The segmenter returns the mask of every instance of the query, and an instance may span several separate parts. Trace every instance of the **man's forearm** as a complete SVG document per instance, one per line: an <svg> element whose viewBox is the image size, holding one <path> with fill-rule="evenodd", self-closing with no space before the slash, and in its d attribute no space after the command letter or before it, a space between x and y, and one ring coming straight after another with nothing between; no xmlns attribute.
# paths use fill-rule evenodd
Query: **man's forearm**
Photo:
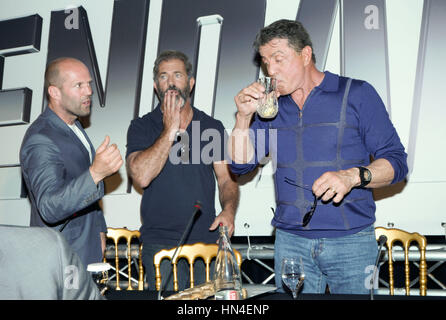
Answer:
<svg viewBox="0 0 446 320"><path fill-rule="evenodd" d="M377 159L366 167L370 170L372 177L372 181L365 187L372 188L378 188L390 185L394 178L394 170L390 162L383 158L381 159Z"/></svg>
<svg viewBox="0 0 446 320"><path fill-rule="evenodd" d="M148 186L155 177L160 173L166 162L169 156L169 152L173 142L168 131L164 131L152 146L140 152L134 154L130 154L127 159L127 166L128 172L133 181L143 188Z"/></svg>
<svg viewBox="0 0 446 320"><path fill-rule="evenodd" d="M390 185L393 180L394 176L394 170L392 166L388 160L382 158L376 160L369 164L366 168L370 170L372 178L370 182L365 188L378 188ZM358 168L354 167L354 168L349 169L345 172L350 172L349 174L354 181L353 183L353 187L358 187L361 183L359 172Z"/></svg>
<svg viewBox="0 0 446 320"><path fill-rule="evenodd" d="M223 211L227 212L235 216L239 203L239 188L238 183L231 179L227 179L222 185L219 185L219 198L221 206Z"/></svg>
<svg viewBox="0 0 446 320"><path fill-rule="evenodd" d="M232 159L236 163L242 164L250 162L254 156L254 148L251 142L249 134L250 131L249 128L251 117L245 117L237 113L236 118L236 123L228 142L228 147L229 153Z"/></svg>

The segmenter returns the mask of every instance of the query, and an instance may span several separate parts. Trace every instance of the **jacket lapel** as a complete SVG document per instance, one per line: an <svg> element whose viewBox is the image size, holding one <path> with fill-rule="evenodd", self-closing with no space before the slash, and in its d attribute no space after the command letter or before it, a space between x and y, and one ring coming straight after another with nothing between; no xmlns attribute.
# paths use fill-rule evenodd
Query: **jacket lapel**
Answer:
<svg viewBox="0 0 446 320"><path fill-rule="evenodd" d="M75 124L80 130L84 136L88 143L90 147L91 154L91 158L93 162L95 155L95 150L93 145L86 132L82 126L79 120L77 120L76 119ZM87 151L87 156L89 156L88 153ZM82 142L81 144L83 145ZM85 151L85 146L84 149Z"/></svg>
<svg viewBox="0 0 446 320"><path fill-rule="evenodd" d="M74 145L78 148L85 159L89 163L91 163L89 154L84 145L73 131L69 128L67 124L54 113L51 108L47 107L44 112L45 116L51 124L63 134L71 139ZM92 159L94 159L94 149L89 138L77 119L74 124L79 128L86 138L89 144L92 151Z"/></svg>

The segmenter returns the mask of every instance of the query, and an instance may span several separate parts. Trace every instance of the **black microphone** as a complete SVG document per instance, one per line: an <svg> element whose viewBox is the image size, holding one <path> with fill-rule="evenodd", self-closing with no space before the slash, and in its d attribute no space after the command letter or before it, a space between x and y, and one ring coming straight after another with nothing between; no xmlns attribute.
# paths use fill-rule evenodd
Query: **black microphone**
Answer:
<svg viewBox="0 0 446 320"><path fill-rule="evenodd" d="M201 210L201 202L197 200L194 205L194 210L185 229L179 242L172 256L171 260L172 264L175 259L177 252L179 248L183 243L190 230L193 223L197 214L202 211ZM160 289L158 293L158 300L161 300L161 293L163 289L163 283L161 280L161 284ZM169 281L171 274L169 274L169 277L165 283Z"/></svg>
<svg viewBox="0 0 446 320"><path fill-rule="evenodd" d="M383 245L387 242L387 238L385 235L381 235L378 240L378 246L379 244L378 251L373 271L372 277L370 283L371 287L370 292L370 299L373 300L374 284L375 279L376 275L376 272L378 265Z"/></svg>

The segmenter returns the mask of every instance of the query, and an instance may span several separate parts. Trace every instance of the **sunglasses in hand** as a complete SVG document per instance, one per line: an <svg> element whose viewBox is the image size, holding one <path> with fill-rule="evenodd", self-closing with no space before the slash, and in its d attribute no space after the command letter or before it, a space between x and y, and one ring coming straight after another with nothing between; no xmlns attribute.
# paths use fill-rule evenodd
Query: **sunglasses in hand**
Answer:
<svg viewBox="0 0 446 320"><path fill-rule="evenodd" d="M317 198L314 194L311 189L297 184L292 180L286 177L285 176L284 181L287 183L296 187L298 187L308 191L312 192L314 200L313 199L313 203L310 209L304 216L302 222L302 226L304 227L308 225L312 218L314 214L315 210L317 206Z"/></svg>

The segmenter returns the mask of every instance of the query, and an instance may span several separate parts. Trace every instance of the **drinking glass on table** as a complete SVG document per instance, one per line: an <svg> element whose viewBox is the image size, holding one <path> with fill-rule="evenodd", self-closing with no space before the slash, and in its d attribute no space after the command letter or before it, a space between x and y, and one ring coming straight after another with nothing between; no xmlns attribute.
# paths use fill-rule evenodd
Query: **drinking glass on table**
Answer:
<svg viewBox="0 0 446 320"><path fill-rule="evenodd" d="M305 276L303 268L302 259L292 258L284 258L282 261L282 281L291 291L294 299L296 299L298 294L299 290L303 284Z"/></svg>
<svg viewBox="0 0 446 320"><path fill-rule="evenodd" d="M263 85L265 89L263 98L259 99L259 103L257 108L257 112L259 116L266 119L273 118L277 115L278 111L278 101L276 93L276 79L269 77L263 77L258 80L259 83Z"/></svg>
<svg viewBox="0 0 446 320"><path fill-rule="evenodd" d="M87 270L91 275L94 282L97 286L102 296L103 295L104 295L108 288L108 282L109 280L108 275L108 271L111 267L110 264L106 263L92 263L87 266Z"/></svg>
<svg viewBox="0 0 446 320"><path fill-rule="evenodd" d="M446 222L442 222L441 225L445 230L445 244L446 242Z"/></svg>

